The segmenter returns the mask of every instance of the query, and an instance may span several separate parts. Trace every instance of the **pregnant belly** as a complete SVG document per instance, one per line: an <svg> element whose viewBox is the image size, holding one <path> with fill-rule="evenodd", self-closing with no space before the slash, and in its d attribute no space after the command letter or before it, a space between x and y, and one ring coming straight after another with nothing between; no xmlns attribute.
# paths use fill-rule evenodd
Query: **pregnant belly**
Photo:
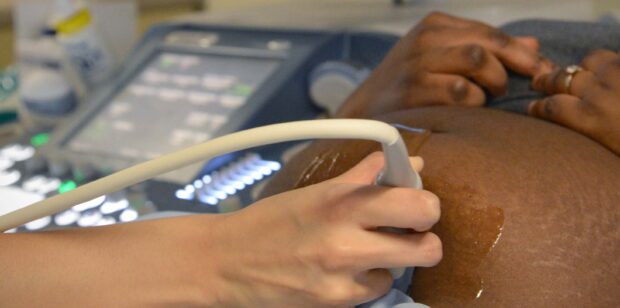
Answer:
<svg viewBox="0 0 620 308"><path fill-rule="evenodd" d="M442 201L442 217L433 230L441 237L444 247L444 260L434 268L418 268L413 279L411 294L415 300L435 307L450 306L620 306L620 188L620 158L596 143L578 134L558 126L522 116L486 109L468 109L449 107L436 107L395 113L382 117L385 122L426 129L425 132L402 130L410 155L421 155L426 163L422 176L425 188L437 194ZM316 183L341 174L371 152L380 149L376 144L360 141L327 141L315 143L291 160L266 188L265 196Z"/></svg>

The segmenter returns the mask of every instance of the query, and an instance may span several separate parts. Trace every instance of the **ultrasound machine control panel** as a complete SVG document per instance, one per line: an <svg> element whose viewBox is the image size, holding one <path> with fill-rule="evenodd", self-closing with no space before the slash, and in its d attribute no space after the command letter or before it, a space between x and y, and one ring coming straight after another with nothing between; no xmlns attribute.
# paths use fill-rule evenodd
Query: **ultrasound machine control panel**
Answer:
<svg viewBox="0 0 620 308"><path fill-rule="evenodd" d="M137 163L223 135L243 129L274 123L323 117L324 111L310 99L309 90L316 75L316 68L359 82L345 67L349 64L371 70L376 67L398 38L388 34L338 31L274 30L182 23L172 23L155 26L144 37L113 82L93 95L79 112L54 132L31 134L19 141L0 147L0 194L6 206L0 209L0 215L44 198L69 191L83 184ZM132 221L143 215L163 211L218 213L232 211L248 205L255 200L258 190L268 177L279 170L294 143L261 147L220 157L200 165L184 168L126 189L79 204L66 211L30 222L13 231L33 231L45 229L94 226ZM323 65L332 61L343 65Z"/></svg>

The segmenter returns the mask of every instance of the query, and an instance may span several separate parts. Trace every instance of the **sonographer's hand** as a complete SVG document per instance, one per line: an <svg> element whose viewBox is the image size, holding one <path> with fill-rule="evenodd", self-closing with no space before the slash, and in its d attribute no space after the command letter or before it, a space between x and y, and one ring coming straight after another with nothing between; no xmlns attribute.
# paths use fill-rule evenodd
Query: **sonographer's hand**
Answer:
<svg viewBox="0 0 620 308"><path fill-rule="evenodd" d="M532 88L550 94L546 98L531 103L529 109L531 115L557 123L580 132L604 145L620 156L620 53L607 50L596 50L584 58L581 64L581 69L572 74L564 69L557 69L550 73L537 76L532 83Z"/></svg>
<svg viewBox="0 0 620 308"><path fill-rule="evenodd" d="M480 106L486 101L484 90L495 97L506 93L507 69L526 76L531 76L550 71L554 65L538 54L538 40L532 37L512 37L495 28L480 22L452 16L437 12L429 15L399 41L369 78L348 100L338 113L342 117L367 117L398 110L430 105L449 105Z"/></svg>
<svg viewBox="0 0 620 308"><path fill-rule="evenodd" d="M10 307L135 307L156 306L189 307L333 307L352 306L378 297L389 289L392 279L386 268L412 266L432 266L440 261L442 254L441 243L437 236L427 231L438 221L440 215L439 200L432 193L415 189L378 187L371 185L383 164L383 156L374 153L344 175L325 182L267 198L243 210L225 215L197 215L101 227L34 233L0 234L0 303ZM382 226L409 228L417 231L409 234L393 234L375 231ZM418 171L422 166L421 159L415 157L411 162Z"/></svg>
<svg viewBox="0 0 620 308"><path fill-rule="evenodd" d="M427 231L440 219L439 199L430 192L406 188L388 188L371 185L383 164L383 155L375 152L345 174L325 182L265 199L226 218L219 235L221 242L215 244L211 249L221 264L218 269L232 295L229 300L236 305L262 307L348 307L374 299L388 291L393 279L385 268L415 266L433 266L440 261L442 254L441 243L437 236ZM383 226L409 228L417 231L409 234L396 234L380 232L376 229ZM423 166L420 158L413 158L412 165L419 170Z"/></svg>

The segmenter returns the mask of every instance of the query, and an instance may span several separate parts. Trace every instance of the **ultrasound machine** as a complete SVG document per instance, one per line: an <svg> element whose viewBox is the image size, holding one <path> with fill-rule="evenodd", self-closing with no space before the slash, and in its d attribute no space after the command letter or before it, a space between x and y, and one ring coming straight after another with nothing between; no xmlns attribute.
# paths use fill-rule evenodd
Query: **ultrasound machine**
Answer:
<svg viewBox="0 0 620 308"><path fill-rule="evenodd" d="M2 199L1 215L54 195L65 193L93 180L143 161L224 135L244 129L287 121L322 118L353 90L382 59L398 39L396 35L367 32L328 30L294 30L233 26L220 26L189 22L159 24L147 33L110 84L93 95L79 112L55 131L30 134L18 141L0 148L0 195ZM68 210L32 221L12 231L22 232L60 228L97 226L132 221L142 216L164 211L219 213L237 210L253 202L269 177L278 171L299 144L290 142L225 155L201 164L177 170L140 184L74 206Z"/></svg>

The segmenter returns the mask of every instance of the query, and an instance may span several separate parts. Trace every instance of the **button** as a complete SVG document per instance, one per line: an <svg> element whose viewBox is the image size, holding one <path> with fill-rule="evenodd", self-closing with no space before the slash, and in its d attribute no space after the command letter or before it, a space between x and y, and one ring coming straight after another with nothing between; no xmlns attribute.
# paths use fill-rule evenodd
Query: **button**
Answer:
<svg viewBox="0 0 620 308"><path fill-rule="evenodd" d="M227 198L227 194L223 191L216 189L213 184L211 184L200 190L202 191L208 196L212 196L217 198L218 199L223 200Z"/></svg>
<svg viewBox="0 0 620 308"><path fill-rule="evenodd" d="M73 210L80 212L95 208L102 204L105 200L107 196L101 196L96 198L82 203L77 205L73 206Z"/></svg>
<svg viewBox="0 0 620 308"><path fill-rule="evenodd" d="M121 222L128 222L133 221L138 218L138 212L132 209L126 209L120 214L120 218L119 216Z"/></svg>
<svg viewBox="0 0 620 308"><path fill-rule="evenodd" d="M61 194L66 193L73 190L77 188L77 184L73 181L72 180L69 180L61 182L58 188L58 193Z"/></svg>
<svg viewBox="0 0 620 308"><path fill-rule="evenodd" d="M211 116L209 113L199 112L193 111L188 114L184 122L186 124L189 126L195 127L199 129L205 126L209 121Z"/></svg>
<svg viewBox="0 0 620 308"><path fill-rule="evenodd" d="M124 199L120 199L122 200L115 201L109 200L104 203L103 204L100 208L101 213L104 214L109 214L126 209L127 207L128 209L129 204L128 200Z"/></svg>
<svg viewBox="0 0 620 308"><path fill-rule="evenodd" d="M40 218L36 220L30 222L24 225L27 230L34 231L42 229L49 225L51 222L51 217L49 216L45 216L47 217Z"/></svg>
<svg viewBox="0 0 620 308"><path fill-rule="evenodd" d="M175 192L175 197L182 200L193 200L194 196L194 192L192 191L190 192L183 189L180 189Z"/></svg>
<svg viewBox="0 0 620 308"><path fill-rule="evenodd" d="M267 48L270 50L276 51L287 50L291 48L291 42L286 40L270 40L267 44Z"/></svg>
<svg viewBox="0 0 620 308"><path fill-rule="evenodd" d="M229 119L224 116L215 114L212 114L209 120L209 129L212 131L214 131L218 129L222 126L227 123L228 120Z"/></svg>
<svg viewBox="0 0 620 308"><path fill-rule="evenodd" d="M89 211L82 214L80 218L78 219L77 223L80 227L84 227L95 226L102 217L102 215L99 211L93 210L94 211Z"/></svg>
<svg viewBox="0 0 620 308"><path fill-rule="evenodd" d="M102 218L94 225L96 226L100 226L111 225L116 223L116 219L112 217L108 216L106 216Z"/></svg>
<svg viewBox="0 0 620 308"><path fill-rule="evenodd" d="M188 101L192 104L197 105L205 105L216 102L217 98L217 95L208 92L190 91L187 96Z"/></svg>
<svg viewBox="0 0 620 308"><path fill-rule="evenodd" d="M54 219L54 222L59 226L67 226L75 223L80 217L80 213L70 209L70 210L65 211L56 215Z"/></svg>
<svg viewBox="0 0 620 308"><path fill-rule="evenodd" d="M60 188L61 184L61 183L60 179L54 178L48 178L46 183L39 188L38 190L41 194L45 194L45 195L56 191Z"/></svg>
<svg viewBox="0 0 620 308"><path fill-rule="evenodd" d="M16 183L20 180L21 176L21 172L17 170L13 170L9 171L3 170L5 171L0 171L0 186L8 186L12 185Z"/></svg>
<svg viewBox="0 0 620 308"><path fill-rule="evenodd" d="M39 133L35 135L33 135L30 139L30 144L35 147L41 147L48 143L50 139L50 134L45 132L41 133Z"/></svg>
<svg viewBox="0 0 620 308"><path fill-rule="evenodd" d="M28 179L23 182L22 187L25 190L31 192L38 192L41 186L47 184L48 180L46 177L39 175Z"/></svg>
<svg viewBox="0 0 620 308"><path fill-rule="evenodd" d="M187 94L183 91L178 89L172 88L163 88L158 91L158 98L163 101L173 102L178 101L184 100L185 99Z"/></svg>
<svg viewBox="0 0 620 308"><path fill-rule="evenodd" d="M200 83L200 79L198 77L191 75L183 75L180 74L176 75L172 75L171 79L173 83L181 87L187 87L197 85Z"/></svg>
<svg viewBox="0 0 620 308"><path fill-rule="evenodd" d="M225 107L232 109L236 109L245 104L246 98L241 96L227 95L222 95L220 99L220 104Z"/></svg>
<svg viewBox="0 0 620 308"><path fill-rule="evenodd" d="M0 209L0 216L14 211L20 209L29 205L37 202L43 200L43 196L32 192L29 192L17 187L0 187L0 194L1 198Z"/></svg>
<svg viewBox="0 0 620 308"><path fill-rule="evenodd" d="M150 84L159 84L168 82L169 78L171 77L167 74L154 69L150 69L145 72L142 75L143 80Z"/></svg>
<svg viewBox="0 0 620 308"><path fill-rule="evenodd" d="M18 144L13 144L4 148L0 153L0 155L6 158L10 159L14 161L23 161L29 159L34 156L35 152L35 148L31 146L27 146Z"/></svg>
<svg viewBox="0 0 620 308"><path fill-rule="evenodd" d="M200 202L205 203L211 205L215 205L220 201L216 197L210 194L205 190L203 190L201 189L198 193L198 200L199 198Z"/></svg>
<svg viewBox="0 0 620 308"><path fill-rule="evenodd" d="M0 170L6 170L14 166L14 161L5 157L1 157L0 155Z"/></svg>
<svg viewBox="0 0 620 308"><path fill-rule="evenodd" d="M216 91L222 91L227 89L231 87L234 83L236 79L234 76L220 75L211 74L207 74L202 78L202 83L205 88L209 90Z"/></svg>

